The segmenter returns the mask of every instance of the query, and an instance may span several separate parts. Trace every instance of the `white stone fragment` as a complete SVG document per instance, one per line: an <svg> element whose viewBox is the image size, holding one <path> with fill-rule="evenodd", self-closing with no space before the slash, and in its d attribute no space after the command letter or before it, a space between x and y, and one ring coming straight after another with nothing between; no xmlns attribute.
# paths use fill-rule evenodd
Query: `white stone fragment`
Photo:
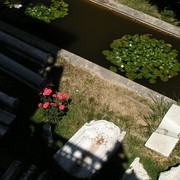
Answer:
<svg viewBox="0 0 180 180"><path fill-rule="evenodd" d="M120 143L123 139L125 135L124 131L121 132L118 126L113 123L106 120L98 120L96 121L94 120L89 123L84 124L69 140L66 144L55 153L54 158L58 165L66 171L72 175L79 178L90 178L95 172L101 168L104 163L108 160L109 156L113 154L119 147Z"/></svg>
<svg viewBox="0 0 180 180"><path fill-rule="evenodd" d="M145 146L149 148L166 157L168 157L176 145L179 140L180 134L180 106L173 104L165 115L162 121L159 125L155 132L154 131L148 140L145 144Z"/></svg>
<svg viewBox="0 0 180 180"><path fill-rule="evenodd" d="M22 7L24 5L20 4L14 4L14 8L18 9Z"/></svg>
<svg viewBox="0 0 180 180"><path fill-rule="evenodd" d="M180 106L173 104L168 111L164 117L164 119L168 119L166 120L173 124L180 127Z"/></svg>
<svg viewBox="0 0 180 180"><path fill-rule="evenodd" d="M162 156L168 157L178 141L178 139L173 137L168 136L154 132L146 143L145 146L155 151L159 154L164 155Z"/></svg>
<svg viewBox="0 0 180 180"><path fill-rule="evenodd" d="M129 167L125 172L121 178L118 180L149 180L151 179L144 168L142 163L140 163L140 158L138 157L136 157L134 161L133 161Z"/></svg>
<svg viewBox="0 0 180 180"><path fill-rule="evenodd" d="M170 170L166 171L160 173L159 176L158 180L180 180L180 165L176 167L172 167Z"/></svg>
<svg viewBox="0 0 180 180"><path fill-rule="evenodd" d="M175 134L176 134L177 139L180 133L180 106L173 104L164 117L162 122L160 124L158 128L160 129L164 129L167 132L171 132Z"/></svg>

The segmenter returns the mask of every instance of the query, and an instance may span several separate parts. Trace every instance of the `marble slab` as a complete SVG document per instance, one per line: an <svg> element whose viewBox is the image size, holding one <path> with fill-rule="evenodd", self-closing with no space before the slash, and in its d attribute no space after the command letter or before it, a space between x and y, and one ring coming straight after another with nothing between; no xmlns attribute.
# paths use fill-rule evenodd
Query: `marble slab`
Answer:
<svg viewBox="0 0 180 180"><path fill-rule="evenodd" d="M159 176L158 180L180 180L180 165L179 165L175 167L171 167L171 169L166 171L164 171L160 173L159 172Z"/></svg>
<svg viewBox="0 0 180 180"><path fill-rule="evenodd" d="M172 137L161 134L154 132L146 143L145 146L153 150L159 154L164 156L167 157L168 157L174 148L179 139Z"/></svg>
<svg viewBox="0 0 180 180"><path fill-rule="evenodd" d="M152 134L146 143L145 146L149 148L166 157L170 157L169 156L179 140L180 134L180 106L173 104L170 108L165 115L163 119L156 130Z"/></svg>
<svg viewBox="0 0 180 180"><path fill-rule="evenodd" d="M54 158L58 165L73 176L79 178L85 178L90 179L94 175L96 171L100 169L104 163L108 161L108 159L118 148L125 135L126 131L121 131L118 126L113 123L106 120L93 120L89 123L86 123L71 137L67 143L54 154Z"/></svg>

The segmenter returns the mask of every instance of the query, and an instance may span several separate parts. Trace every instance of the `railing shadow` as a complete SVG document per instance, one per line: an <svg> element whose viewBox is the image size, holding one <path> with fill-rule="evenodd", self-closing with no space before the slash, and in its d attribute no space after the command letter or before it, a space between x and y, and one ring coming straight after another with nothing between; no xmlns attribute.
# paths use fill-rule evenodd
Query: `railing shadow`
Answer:
<svg viewBox="0 0 180 180"><path fill-rule="evenodd" d="M38 124L32 121L31 117L35 112L37 108L37 104L39 99L38 93L30 88L24 84L9 76L1 72L1 89L9 93L11 96L18 97L20 101L19 105L15 112L16 116L15 122L13 123L11 128L5 137L0 140L0 166L3 170L2 172L3 174L11 162L15 159L22 161L26 166L29 164L34 164L38 167L39 171L48 170L50 178L56 180L60 178L63 179L80 179L73 176L61 168L57 164L53 158L54 154L58 151L58 146L48 147L43 138L43 133L42 129L43 123ZM87 151L85 154L91 156L93 160L91 165L92 167L98 162L103 164L102 168L95 173L92 178L96 180L100 179L115 180L119 180L120 176L125 172L123 165L123 163L128 161L127 157L125 154L122 144L117 144L114 146L119 146L118 150L111 157L112 152L107 152L108 160L105 164L103 160L95 156ZM49 80L53 82L56 88L59 87L61 76L62 71L63 73L63 67L53 67L47 76ZM68 142L68 139L60 136L54 135L55 140L61 141L63 145ZM78 147L73 144L69 143L70 147L71 147L77 150L85 152L85 150ZM71 158L67 158L68 161L71 161ZM74 153L70 154L72 158Z"/></svg>
<svg viewBox="0 0 180 180"><path fill-rule="evenodd" d="M65 146L68 148L68 152L60 149L54 156L55 162L56 160L57 167L60 172L66 172L64 173L70 175L73 180L73 178L80 179L106 179L111 180L109 179L115 180L120 178L120 177L124 172L123 163L127 162L127 158L123 149L123 147L121 143L117 142L112 150L105 153L106 152L101 152L105 154L103 155L108 157L106 161L87 150L83 149L76 145L70 142L67 142ZM76 156L78 153L80 156L78 159Z"/></svg>
<svg viewBox="0 0 180 180"><path fill-rule="evenodd" d="M53 157L59 148L56 146L48 147L43 138L43 131L42 129L43 123L38 123L32 122L32 117L37 110L37 106L39 99L38 91L28 86L22 82L18 80L12 76L4 72L0 71L0 90L4 91L13 97L17 97L19 99L20 103L18 107L14 112L16 114L16 118L14 122L11 126L9 131L0 141L0 175L4 173L13 160L17 159L23 162L23 163L26 168L29 164L33 164L38 167L38 171L39 173L45 170L47 170L49 174L49 179L53 180L62 179L79 179L67 172L62 168L58 166ZM113 150L109 151L105 154L108 158L106 162L100 158L86 150L79 147L72 143L69 143L67 139L58 135L54 135L56 140L60 140L64 146L67 142L71 149L76 151L66 154L65 161L75 162L82 163L88 171L93 171L93 169L98 163L102 164L102 168L98 169L98 171L94 172L91 178L96 180L100 179L109 180L119 180L121 176L125 171L123 164L128 161L128 159L124 151L122 143L117 142L114 146ZM48 81L53 83L55 85L55 89L58 89L61 77L63 71L63 67L58 67L52 66L46 77ZM81 158L77 161L73 159L73 153L78 150L84 154ZM90 166L89 164L84 164L84 160L87 155L92 159ZM19 174L16 179L18 179L23 174ZM30 67L28 68L33 70L35 68ZM117 151L112 153L116 149ZM74 170L73 166L71 170Z"/></svg>

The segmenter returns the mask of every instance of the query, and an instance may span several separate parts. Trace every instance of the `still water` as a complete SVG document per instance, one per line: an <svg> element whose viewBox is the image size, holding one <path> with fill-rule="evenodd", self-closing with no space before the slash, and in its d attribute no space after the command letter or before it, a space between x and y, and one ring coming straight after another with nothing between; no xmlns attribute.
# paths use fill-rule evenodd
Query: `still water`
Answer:
<svg viewBox="0 0 180 180"><path fill-rule="evenodd" d="M152 28L137 21L124 16L120 14L97 5L86 0L65 0L69 5L69 15L63 19L59 19L50 24L46 24L29 21L24 21L17 18L13 23L17 26L58 46L76 54L106 68L110 65L102 54L102 51L109 48L109 44L115 39L121 38L123 35L130 34L152 34L154 38L160 39L164 39L168 43L172 44L174 48L176 48L180 53L180 39L178 39L153 28ZM158 82L155 84L150 84L145 80L141 80L137 82L141 84L156 91L169 97L175 99L180 96L180 75L171 79L167 82Z"/></svg>

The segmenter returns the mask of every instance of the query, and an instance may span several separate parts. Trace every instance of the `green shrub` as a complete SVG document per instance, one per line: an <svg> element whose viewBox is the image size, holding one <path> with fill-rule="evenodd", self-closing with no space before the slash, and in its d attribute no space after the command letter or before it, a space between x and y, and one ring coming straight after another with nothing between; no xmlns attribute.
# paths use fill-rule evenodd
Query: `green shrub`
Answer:
<svg viewBox="0 0 180 180"><path fill-rule="evenodd" d="M105 55L107 60L111 61L112 65L109 69L115 72L119 71L125 73L126 77L132 80L145 78L149 80L149 83L156 83L158 77L165 82L170 78L178 75L178 73L180 70L180 64L177 59L178 51L172 48L172 44L168 44L163 40L159 40L150 37L152 36L148 34L140 35L135 35L126 35L119 39L114 40L110 45L111 50L102 50L104 57Z"/></svg>

